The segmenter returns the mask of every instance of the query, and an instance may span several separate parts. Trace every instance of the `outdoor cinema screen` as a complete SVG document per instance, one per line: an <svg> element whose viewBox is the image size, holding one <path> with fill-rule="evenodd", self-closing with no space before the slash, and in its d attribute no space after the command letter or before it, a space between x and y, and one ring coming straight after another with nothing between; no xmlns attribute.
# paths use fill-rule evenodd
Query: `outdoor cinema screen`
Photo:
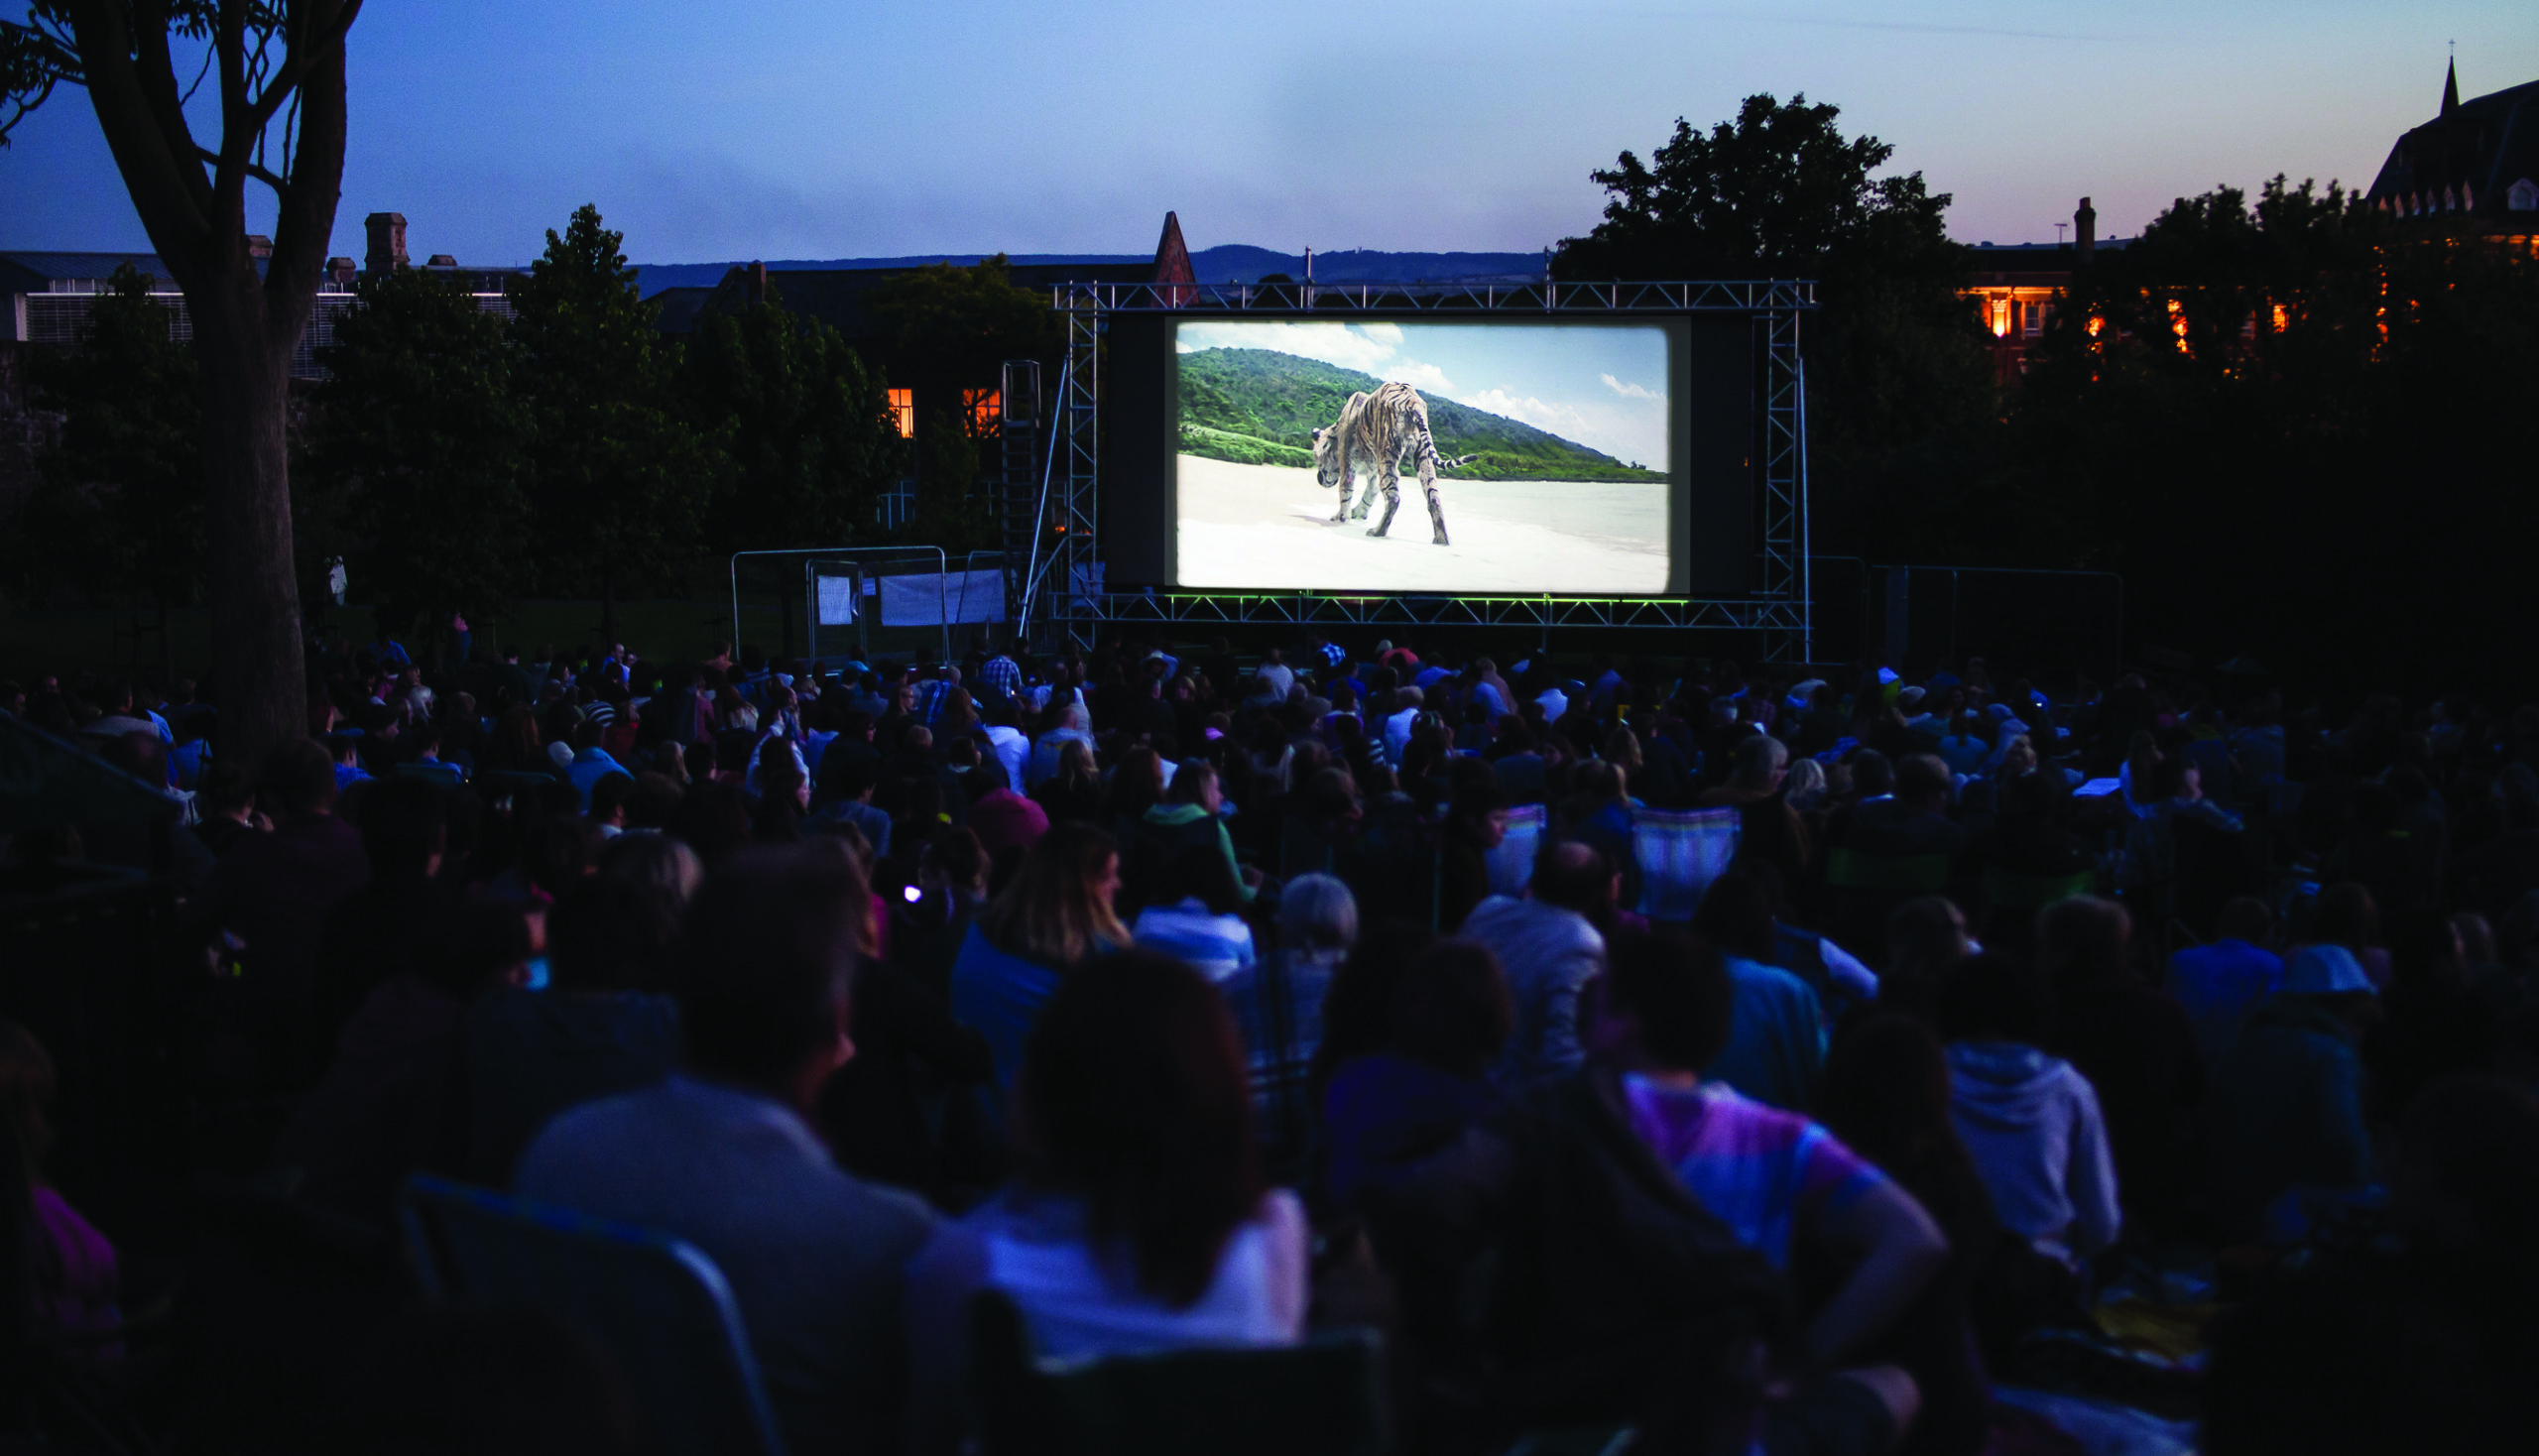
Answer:
<svg viewBox="0 0 2539 1456"><path fill-rule="evenodd" d="M1684 435L1684 328L1673 319L1360 321L1244 318L1175 320L1171 337L1171 578L1180 588L1517 594L1658 595L1684 591L1688 461Z"/></svg>

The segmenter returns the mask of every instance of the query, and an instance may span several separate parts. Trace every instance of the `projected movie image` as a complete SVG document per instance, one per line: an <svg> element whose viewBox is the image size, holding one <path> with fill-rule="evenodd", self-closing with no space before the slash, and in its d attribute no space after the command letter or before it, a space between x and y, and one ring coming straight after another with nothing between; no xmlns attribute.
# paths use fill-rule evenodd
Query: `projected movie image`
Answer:
<svg viewBox="0 0 2539 1456"><path fill-rule="evenodd" d="M1613 594L1657 594L1667 587L1671 451L1668 333L1658 325L1240 320L1181 322L1177 327L1176 577L1182 587Z"/></svg>

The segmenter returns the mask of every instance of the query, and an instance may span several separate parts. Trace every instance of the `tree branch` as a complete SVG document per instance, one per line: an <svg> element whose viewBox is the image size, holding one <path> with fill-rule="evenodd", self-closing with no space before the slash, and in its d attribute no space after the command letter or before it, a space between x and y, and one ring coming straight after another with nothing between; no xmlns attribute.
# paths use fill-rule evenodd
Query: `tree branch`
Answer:
<svg viewBox="0 0 2539 1456"><path fill-rule="evenodd" d="M311 27L321 38L318 51L303 62L295 55L285 66L298 71L299 119L297 149L278 202L274 252L267 269L265 291L268 312L278 325L302 322L316 292L339 196L347 130L345 51L341 41L360 0L343 0L339 10L329 13L321 4L310 14Z"/></svg>
<svg viewBox="0 0 2539 1456"><path fill-rule="evenodd" d="M278 192L288 185L287 180L253 161L242 164L242 172L247 178L264 183ZM197 154L207 163L219 166L221 159L216 153L197 147Z"/></svg>
<svg viewBox="0 0 2539 1456"><path fill-rule="evenodd" d="M345 0L338 17L326 27L326 33L303 51L297 37L292 38L285 62L258 98L255 117L258 133L270 122L314 66L339 50L360 9L361 0Z"/></svg>
<svg viewBox="0 0 2539 1456"><path fill-rule="evenodd" d="M172 145L165 119L154 102L134 50L149 54L153 47L136 48L125 22L136 13L113 0L65 0L64 5L90 99L137 211L158 252L181 285L201 283L208 262L205 246L209 239L208 192L189 133L183 130L181 109L174 114L182 146ZM154 45L158 57L167 57L164 25ZM164 23L164 7L148 7Z"/></svg>

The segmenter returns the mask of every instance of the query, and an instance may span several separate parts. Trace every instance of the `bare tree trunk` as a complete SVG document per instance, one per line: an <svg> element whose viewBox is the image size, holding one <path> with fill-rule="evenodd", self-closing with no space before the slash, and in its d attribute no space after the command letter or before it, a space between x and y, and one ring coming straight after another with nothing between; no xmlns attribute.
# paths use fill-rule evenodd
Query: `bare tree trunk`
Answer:
<svg viewBox="0 0 2539 1456"><path fill-rule="evenodd" d="M197 309L195 327L205 390L205 464L210 488L208 580L219 684L222 748L254 766L273 749L307 733L305 670L294 546L286 428L291 341L277 343L266 335L261 300L248 297L227 307Z"/></svg>
<svg viewBox="0 0 2539 1456"><path fill-rule="evenodd" d="M267 10L227 2L213 8L203 32L218 69L219 146L207 149L193 136L169 35L184 26L166 4L131 6L108 0L63 0L88 96L140 219L186 299L203 372L209 557L206 567L220 691L219 748L247 765L306 732L305 689L286 445L289 364L317 293L339 196L346 128L344 40L362 0L286 0ZM273 246L261 274L246 245L245 189L252 179L274 188ZM271 170L259 140L277 123L288 133L297 117L296 142L280 149L285 175Z"/></svg>

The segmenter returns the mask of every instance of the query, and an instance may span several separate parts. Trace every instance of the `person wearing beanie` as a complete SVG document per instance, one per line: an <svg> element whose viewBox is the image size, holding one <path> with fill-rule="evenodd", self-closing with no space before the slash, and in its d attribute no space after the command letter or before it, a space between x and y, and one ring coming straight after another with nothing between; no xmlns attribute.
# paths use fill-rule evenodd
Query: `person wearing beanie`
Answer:
<svg viewBox="0 0 2539 1456"><path fill-rule="evenodd" d="M2225 1235L2244 1239L2287 1224L2268 1214L2287 1195L2350 1192L2372 1182L2374 1163L2364 1109L2363 1071L2358 1048L2364 1030L2377 1018L2377 992L2353 952L2338 944L2311 944L2298 949L2286 967L2282 989L2257 1009L2224 1062L2210 1102L2213 1199Z"/></svg>

